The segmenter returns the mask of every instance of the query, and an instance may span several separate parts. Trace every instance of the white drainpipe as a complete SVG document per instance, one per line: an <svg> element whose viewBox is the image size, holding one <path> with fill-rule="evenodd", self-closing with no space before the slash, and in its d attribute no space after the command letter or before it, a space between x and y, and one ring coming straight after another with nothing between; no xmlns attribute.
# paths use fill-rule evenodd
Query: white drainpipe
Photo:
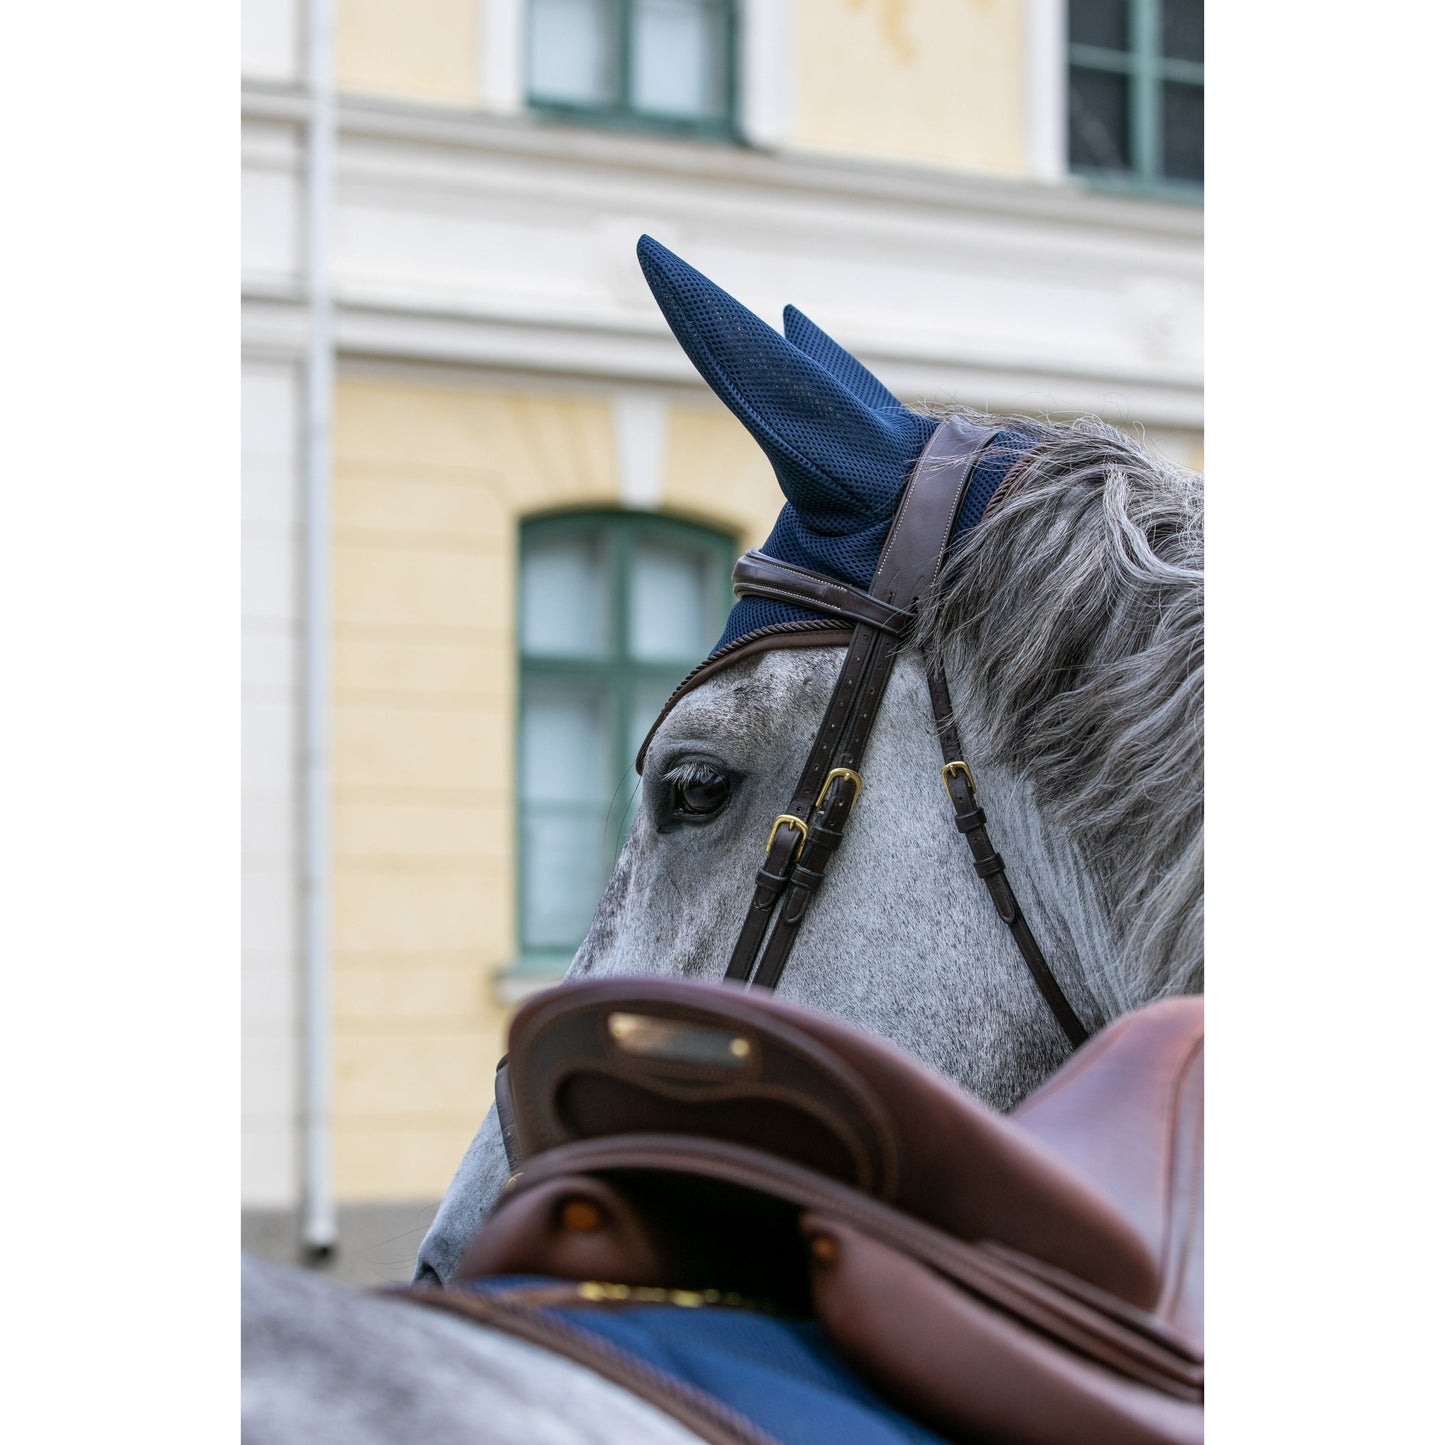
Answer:
<svg viewBox="0 0 1445 1445"><path fill-rule="evenodd" d="M334 1251L338 1235L332 1159L331 912L331 472L334 359L333 309L329 258L336 143L336 112L334 86L334 0L308 0L308 86L311 110L306 175L306 287L309 321L306 373L304 540L304 600L303 901L304 931L303 1202L302 1245L307 1258L320 1261Z"/></svg>

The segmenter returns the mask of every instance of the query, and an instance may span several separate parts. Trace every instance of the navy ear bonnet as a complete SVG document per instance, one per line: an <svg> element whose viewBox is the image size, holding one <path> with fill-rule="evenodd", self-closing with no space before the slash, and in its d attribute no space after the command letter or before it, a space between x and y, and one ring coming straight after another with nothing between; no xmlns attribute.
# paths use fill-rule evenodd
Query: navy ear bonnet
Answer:
<svg viewBox="0 0 1445 1445"><path fill-rule="evenodd" d="M867 591L906 480L938 422L909 411L872 373L791 305L785 309L782 335L652 238L643 235L637 247L642 270L669 325L702 377L764 448L787 500L762 551L774 558L825 573ZM979 461L953 536L954 544L980 520L988 501L1013 465L1041 439L1016 428L1000 433ZM713 654L763 627L817 621L823 614L766 598L744 597L735 604Z"/></svg>

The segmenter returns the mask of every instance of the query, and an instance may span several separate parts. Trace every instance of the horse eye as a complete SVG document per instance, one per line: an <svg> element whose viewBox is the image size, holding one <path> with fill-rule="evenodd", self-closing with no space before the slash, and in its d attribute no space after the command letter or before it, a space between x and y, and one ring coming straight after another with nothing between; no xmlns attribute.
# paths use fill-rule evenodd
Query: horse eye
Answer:
<svg viewBox="0 0 1445 1445"><path fill-rule="evenodd" d="M686 781L673 784L673 804L675 812L704 816L715 812L727 801L731 786L727 777L713 769L701 769Z"/></svg>

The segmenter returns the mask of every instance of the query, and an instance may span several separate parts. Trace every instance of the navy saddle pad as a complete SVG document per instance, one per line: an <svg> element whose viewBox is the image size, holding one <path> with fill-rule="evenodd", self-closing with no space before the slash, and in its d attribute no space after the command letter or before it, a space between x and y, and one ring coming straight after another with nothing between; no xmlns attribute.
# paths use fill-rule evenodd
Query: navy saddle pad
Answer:
<svg viewBox="0 0 1445 1445"><path fill-rule="evenodd" d="M601 1293L607 1286L592 1286L593 1298L578 1292L590 1289L570 1281L509 1277L467 1282L464 1287L500 1304L530 1300L528 1312L615 1350L681 1386L711 1396L781 1445L944 1445L943 1439L894 1409L866 1385L833 1350L815 1320L776 1316L749 1308L721 1304L692 1307L645 1299L646 1292L631 1291L624 1297L608 1298Z"/></svg>

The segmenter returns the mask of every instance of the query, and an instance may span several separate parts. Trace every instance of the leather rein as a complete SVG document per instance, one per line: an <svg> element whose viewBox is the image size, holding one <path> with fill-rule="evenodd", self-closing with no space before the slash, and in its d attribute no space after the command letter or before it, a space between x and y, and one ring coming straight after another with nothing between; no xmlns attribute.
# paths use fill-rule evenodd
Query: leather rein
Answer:
<svg viewBox="0 0 1445 1445"><path fill-rule="evenodd" d="M733 574L734 593L802 605L852 626L843 664L801 776L788 805L772 824L755 889L725 976L766 990L777 987L800 928L863 789L862 760L897 658L916 625L919 601L928 595L941 571L956 521L983 453L999 432L956 419L938 428L907 481L868 593L835 579L750 550L737 562ZM1050 970L1007 879L1004 861L992 844L954 721L947 684L941 670L928 667L927 680L943 759L942 778L973 862L1045 1002L1075 1048L1090 1036Z"/></svg>

